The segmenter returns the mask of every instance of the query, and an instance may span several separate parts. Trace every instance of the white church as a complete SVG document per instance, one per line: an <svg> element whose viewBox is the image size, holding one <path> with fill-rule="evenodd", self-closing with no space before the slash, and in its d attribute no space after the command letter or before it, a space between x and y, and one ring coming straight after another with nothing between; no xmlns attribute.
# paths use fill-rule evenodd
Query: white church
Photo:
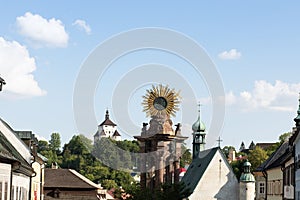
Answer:
<svg viewBox="0 0 300 200"><path fill-rule="evenodd" d="M243 173L239 181L235 175L225 155L219 147L209 149L205 149L206 128L204 123L200 119L200 110L197 121L194 123L192 128L193 132L193 160L181 181L184 186L181 193L185 194L185 200L255 200L255 181L254 177L250 171L251 164L247 161L244 164Z"/></svg>
<svg viewBox="0 0 300 200"><path fill-rule="evenodd" d="M109 116L109 112L110 111L106 110L105 118L103 122L102 123L98 125L98 129L94 136L94 142L98 141L99 140L104 137L106 138L110 138L117 141L121 141L121 136L119 132L117 130L117 126L115 123L110 120Z"/></svg>

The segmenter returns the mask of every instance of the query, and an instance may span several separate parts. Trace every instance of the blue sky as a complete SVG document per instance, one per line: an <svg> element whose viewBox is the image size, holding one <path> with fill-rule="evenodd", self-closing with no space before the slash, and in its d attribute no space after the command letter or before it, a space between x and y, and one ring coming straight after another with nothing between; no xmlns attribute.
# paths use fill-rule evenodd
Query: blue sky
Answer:
<svg viewBox="0 0 300 200"><path fill-rule="evenodd" d="M0 95L0 117L7 121L13 128L21 130L31 130L38 135L47 139L52 132L59 132L64 142L68 141L72 135L79 132L74 120L73 103L74 86L82 65L90 53L100 44L114 35L137 28L154 27L170 29L187 35L203 47L215 65L222 79L226 96L226 112L223 128L220 134L223 140L223 145L232 145L238 147L243 140L247 146L251 142L275 142L280 134L291 130L298 106L298 94L300 90L299 76L300 72L300 38L299 13L300 3L296 1L284 3L277 1L250 1L246 2L234 1L192 1L188 2L170 1L111 1L107 2L95 1L76 2L46 1L32 1L28 2L6 1L1 5L0 36L0 73L7 83ZM112 97L119 80L135 67L147 63L161 63L168 66L182 76L194 91L197 100L202 102L202 118L209 128L212 117L212 104L210 100L210 93L203 77L194 73L193 68L176 56L163 52L147 50L142 52L137 52L124 56L111 65L104 76L100 78L95 93L95 114L99 123L103 120L105 109L110 108L113 121L120 122L123 114L112 108ZM146 120L141 107L141 96L150 85L145 83L132 92L130 99L118 100L126 106L131 120L138 128ZM185 135L189 135L189 127L197 118L197 105L189 105L195 108L195 113L191 113L188 123L184 124ZM174 119L174 123L180 122L180 117ZM83 133L89 137L94 133ZM119 123L120 130L126 129ZM96 124L91 130L97 130ZM127 134L127 138L133 138ZM216 145L215 141L210 145Z"/></svg>

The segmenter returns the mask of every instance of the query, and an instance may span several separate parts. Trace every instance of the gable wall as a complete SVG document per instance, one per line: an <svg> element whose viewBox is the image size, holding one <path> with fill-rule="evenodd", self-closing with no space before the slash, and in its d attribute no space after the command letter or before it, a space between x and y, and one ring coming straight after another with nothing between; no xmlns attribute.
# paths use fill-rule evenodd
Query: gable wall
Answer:
<svg viewBox="0 0 300 200"><path fill-rule="evenodd" d="M270 200L282 200L283 191L283 174L280 167L279 167L268 170L267 171L267 176L268 180L267 185L267 199Z"/></svg>
<svg viewBox="0 0 300 200"><path fill-rule="evenodd" d="M218 150L207 168L206 172L204 173L195 190L193 194L188 198L191 200L203 200L224 199L231 199L233 200L238 199L238 182L233 172L231 171L227 162Z"/></svg>

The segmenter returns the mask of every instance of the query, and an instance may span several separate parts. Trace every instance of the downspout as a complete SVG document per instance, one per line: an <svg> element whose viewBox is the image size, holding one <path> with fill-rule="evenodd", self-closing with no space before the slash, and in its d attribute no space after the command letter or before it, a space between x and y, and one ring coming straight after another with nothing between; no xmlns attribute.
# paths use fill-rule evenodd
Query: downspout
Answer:
<svg viewBox="0 0 300 200"><path fill-rule="evenodd" d="M29 189L28 195L28 199L31 200L31 196L32 186L32 178L36 176L38 174L34 171L33 175L30 176ZM35 161L36 161L36 159L33 153L30 154L33 156L33 160L30 164L30 165L33 170L32 166Z"/></svg>

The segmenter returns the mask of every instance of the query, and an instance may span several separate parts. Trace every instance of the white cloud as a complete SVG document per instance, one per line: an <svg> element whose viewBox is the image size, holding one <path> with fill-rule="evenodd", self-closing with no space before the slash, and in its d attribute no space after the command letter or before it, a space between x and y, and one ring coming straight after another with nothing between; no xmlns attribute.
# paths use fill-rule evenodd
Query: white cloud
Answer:
<svg viewBox="0 0 300 200"><path fill-rule="evenodd" d="M30 13L31 12L27 12L24 16L17 17L16 22L18 29L19 33L28 39L34 46L39 47L65 47L67 46L69 37L65 30L63 23L59 20L52 18L48 20L39 15Z"/></svg>
<svg viewBox="0 0 300 200"><path fill-rule="evenodd" d="M223 52L218 55L220 59L227 60L236 60L240 58L242 54L235 49L230 49L232 50L226 51Z"/></svg>
<svg viewBox="0 0 300 200"><path fill-rule="evenodd" d="M77 27L81 30L85 31L87 34L91 34L91 30L90 26L86 23L86 21L79 19L77 19L72 25L76 26Z"/></svg>
<svg viewBox="0 0 300 200"><path fill-rule="evenodd" d="M40 88L32 73L36 70L36 66L35 59L30 56L28 51L26 47L21 45L15 41L10 42L5 40L4 38L0 37L0 73L2 78L5 79L6 83L3 88L3 92L13 93L13 95L24 96L39 96L44 95L47 93Z"/></svg>
<svg viewBox="0 0 300 200"><path fill-rule="evenodd" d="M245 111L260 109L265 109L279 111L289 111L293 112L297 109L297 105L298 101L297 100L300 90L300 83L296 84L292 84L284 82L277 80L274 85L264 80L258 80L260 81L255 81L253 91L245 91L241 92L239 96L234 98L237 99L236 103L238 103L240 108L241 108Z"/></svg>

